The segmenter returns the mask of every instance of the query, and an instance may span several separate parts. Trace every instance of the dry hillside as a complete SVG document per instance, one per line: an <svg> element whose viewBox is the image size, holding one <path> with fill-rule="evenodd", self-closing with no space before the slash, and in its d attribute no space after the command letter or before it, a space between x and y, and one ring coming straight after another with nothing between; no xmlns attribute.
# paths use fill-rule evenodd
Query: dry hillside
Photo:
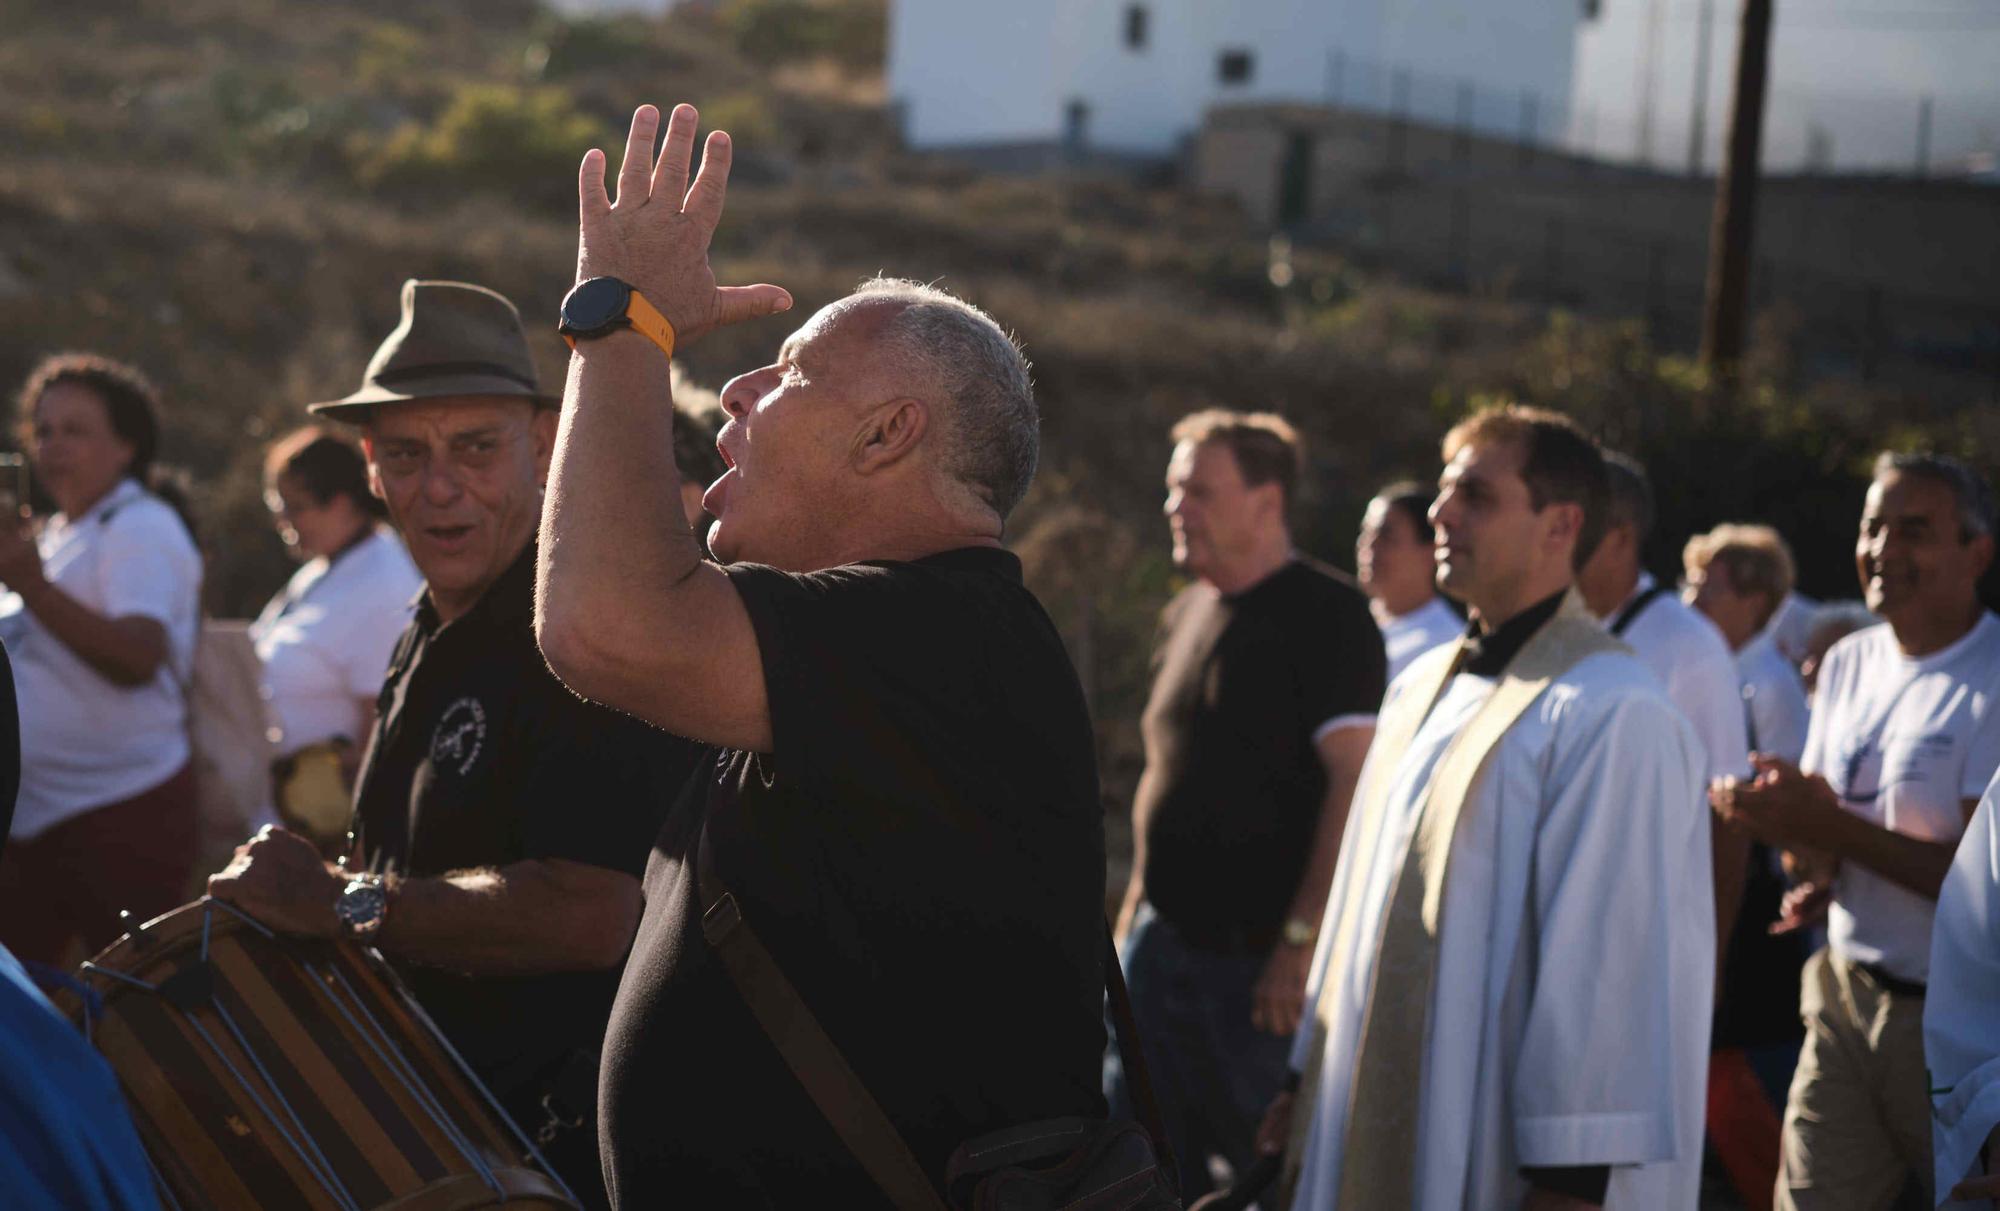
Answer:
<svg viewBox="0 0 2000 1211"><path fill-rule="evenodd" d="M1171 586L1157 510L1166 426L1187 410L1218 404L1283 410L1313 439L1314 477L1299 523L1303 545L1342 564L1362 501L1385 478L1433 473L1432 446L1445 424L1477 398L1517 394L1571 409L1661 472L1664 566L1689 525L1761 515L1790 525L1814 589L1843 592L1857 469L1884 426L1991 449L1994 419L1790 382L1781 317L1771 317L1744 400L1718 401L1693 369L1657 354L1633 326L1550 316L1502 297L1446 298L1358 272L1333 251L1274 251L1231 208L1170 189L1086 179L994 179L900 154L879 100L880 0L724 0L711 15L567 23L518 0L323 4L269 0L107 0L80 7L0 0L0 379L16 383L42 353L90 347L135 360L162 381L172 410L167 458L189 474L210 564L210 602L220 613L248 612L281 582L286 564L259 504L258 446L299 419L302 402L346 393L395 315L397 286L405 276L461 276L500 288L523 306L551 381L560 370L552 310L571 278L574 163L641 101L693 100L739 138L739 171L718 248L722 278L781 281L810 309L876 272L942 281L1014 326L1034 359L1045 418L1044 471L1012 537L1073 647L1098 712L1110 800L1128 794L1152 616ZM786 331L779 319L719 333L686 352L686 371L710 385L763 360Z"/></svg>

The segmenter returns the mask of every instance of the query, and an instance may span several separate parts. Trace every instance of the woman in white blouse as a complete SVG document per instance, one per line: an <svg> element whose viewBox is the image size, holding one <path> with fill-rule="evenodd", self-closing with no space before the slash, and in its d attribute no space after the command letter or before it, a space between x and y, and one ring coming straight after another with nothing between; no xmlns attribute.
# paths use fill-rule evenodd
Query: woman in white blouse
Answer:
<svg viewBox="0 0 2000 1211"><path fill-rule="evenodd" d="M396 642L407 625L422 581L399 537L382 522L382 503L371 493L362 452L333 432L309 425L272 445L265 463L266 501L289 548L305 562L252 625L251 636L264 667L265 683L278 725L276 785L279 814L287 823L333 847L345 829L354 773L374 719L376 699Z"/></svg>
<svg viewBox="0 0 2000 1211"><path fill-rule="evenodd" d="M58 510L35 534L12 517L0 521L0 637L13 661L20 703L22 768L19 799L0 873L0 939L21 958L60 963L78 942L91 954L121 933L120 909L143 921L182 900L195 861L196 823L184 686L190 674L198 627L201 562L193 537L175 509L146 487L159 439L157 395L137 370L95 355L67 354L46 360L32 373L20 396L25 440L39 480Z"/></svg>

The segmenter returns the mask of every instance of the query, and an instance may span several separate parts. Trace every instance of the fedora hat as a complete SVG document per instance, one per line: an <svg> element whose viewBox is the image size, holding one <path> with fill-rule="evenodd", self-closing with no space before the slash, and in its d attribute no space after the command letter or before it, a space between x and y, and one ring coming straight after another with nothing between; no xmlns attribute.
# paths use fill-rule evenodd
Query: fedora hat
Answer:
<svg viewBox="0 0 2000 1211"><path fill-rule="evenodd" d="M460 396L518 396L542 406L557 406L560 400L542 393L518 311L508 299L491 289L463 282L410 279L401 286L401 322L381 344L367 366L360 389L342 399L308 404L309 413L358 425L378 406L430 398Z"/></svg>

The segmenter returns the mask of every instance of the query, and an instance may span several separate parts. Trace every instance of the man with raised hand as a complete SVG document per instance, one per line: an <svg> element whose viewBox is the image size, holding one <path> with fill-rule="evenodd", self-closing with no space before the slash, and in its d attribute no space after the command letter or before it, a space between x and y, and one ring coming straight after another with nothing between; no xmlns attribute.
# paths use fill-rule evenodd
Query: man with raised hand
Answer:
<svg viewBox="0 0 2000 1211"><path fill-rule="evenodd" d="M1432 507L1440 586L1471 609L1473 624L1460 640L1420 657L1391 688L1354 800L1292 1060L1299 1091L1275 1103L1259 1139L1265 1151L1286 1150L1290 1208L1319 1211L1607 1208L1692 1211L1697 1201L1714 939L1708 908L1708 822L1688 809L1700 789L1701 753L1691 729L1626 646L1604 632L1573 591L1574 570L1595 544L1606 474L1596 445L1564 416L1509 406L1471 416L1447 435L1439 496Z"/></svg>
<svg viewBox="0 0 2000 1211"><path fill-rule="evenodd" d="M659 834L645 880L646 910L613 1015L600 1098L607 1177L617 1206L880 1206L885 1193L843 1141L856 1116L828 1120L765 1032L704 935L704 903L730 907L709 924L754 933L935 1194L952 1150L970 1137L1053 1116L1101 1117L1103 837L1090 719L1059 637L999 539L1036 466L1039 424L1025 359L987 314L930 286L878 280L822 309L782 343L774 362L728 382L718 446L729 469L708 491L710 563L682 515L670 434L668 351L718 326L786 310L791 298L777 286L716 287L707 247L722 212L731 143L712 132L693 185L686 183L698 115L677 106L656 164L657 110L636 112L614 201L604 191L601 152L583 160L578 286L563 307L574 344L544 528L537 631L552 668L579 693L721 748L714 774L692 786Z"/></svg>

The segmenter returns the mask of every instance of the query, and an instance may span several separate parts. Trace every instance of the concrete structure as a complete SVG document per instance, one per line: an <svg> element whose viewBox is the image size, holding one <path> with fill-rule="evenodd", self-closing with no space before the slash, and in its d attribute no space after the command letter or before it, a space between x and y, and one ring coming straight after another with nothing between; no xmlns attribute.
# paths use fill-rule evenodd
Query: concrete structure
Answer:
<svg viewBox="0 0 2000 1211"><path fill-rule="evenodd" d="M1193 0L892 0L887 66L888 92L900 107L907 141L920 150L1049 144L1081 151L1162 157L1175 155L1213 104L1288 101L1320 102L1346 90L1399 91L1404 104L1428 81L1479 81L1479 87L1446 103L1463 105L1472 126L1515 130L1529 93L1559 108L1569 90L1577 9L1569 0L1245 0L1229 5Z"/></svg>
<svg viewBox="0 0 2000 1211"><path fill-rule="evenodd" d="M1255 223L1334 242L1359 258L1422 281L1644 320L1662 347L1693 348L1700 313L1715 181L1623 167L1471 132L1322 106L1242 106L1213 110L1189 157L1194 187L1237 198ZM2000 189L1971 182L1796 174L1767 179L1760 194L1752 292L1754 310L1793 326L1803 354L1818 369L1987 399L2000 387Z"/></svg>

